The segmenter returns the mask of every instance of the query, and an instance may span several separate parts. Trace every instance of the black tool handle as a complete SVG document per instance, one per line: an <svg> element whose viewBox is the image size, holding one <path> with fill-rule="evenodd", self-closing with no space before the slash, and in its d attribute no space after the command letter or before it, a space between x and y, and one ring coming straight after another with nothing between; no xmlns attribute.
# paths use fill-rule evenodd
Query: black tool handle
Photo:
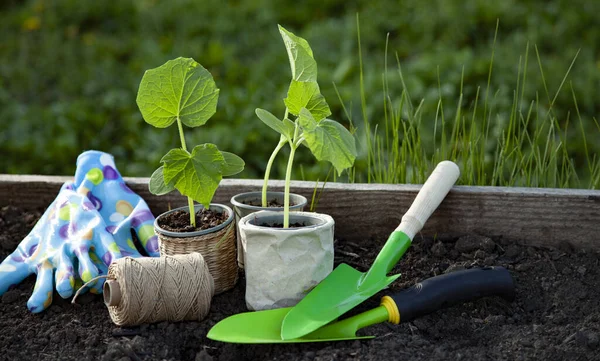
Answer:
<svg viewBox="0 0 600 361"><path fill-rule="evenodd" d="M406 322L435 311L458 303L471 301L478 298L490 296L500 296L510 301L514 299L515 293L513 280L508 270L502 267L485 267L480 268L457 271L428 279L409 288L390 296L397 305L400 315L400 322Z"/></svg>

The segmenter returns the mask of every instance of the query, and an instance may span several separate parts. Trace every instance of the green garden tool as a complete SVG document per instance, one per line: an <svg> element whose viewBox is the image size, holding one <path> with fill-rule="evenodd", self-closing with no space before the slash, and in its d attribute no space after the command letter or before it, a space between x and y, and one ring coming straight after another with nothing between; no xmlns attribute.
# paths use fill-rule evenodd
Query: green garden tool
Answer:
<svg viewBox="0 0 600 361"><path fill-rule="evenodd" d="M360 329L377 323L388 322L396 324L407 322L445 307L487 296L500 296L510 301L514 298L514 284L510 273L503 267L485 267L454 272L430 278L424 281L390 296L384 296L380 306L349 318L337 322L333 322L299 338L282 340L280 336L282 320L291 308L283 308L264 311L248 312L231 316L217 323L209 332L207 337L214 340L233 343L293 343L349 340L373 338L375 336L356 336L356 332Z"/></svg>
<svg viewBox="0 0 600 361"><path fill-rule="evenodd" d="M424 224L445 197L458 178L460 173L458 166L450 161L443 161L438 164L417 195L412 205L402 218L401 223L390 236L369 270L365 273L359 271L346 264L341 264L335 269L295 306L286 314L281 327L281 339L286 340L299 338L315 330L337 318L390 284L401 275L386 276L409 247L415 234L421 230Z"/></svg>

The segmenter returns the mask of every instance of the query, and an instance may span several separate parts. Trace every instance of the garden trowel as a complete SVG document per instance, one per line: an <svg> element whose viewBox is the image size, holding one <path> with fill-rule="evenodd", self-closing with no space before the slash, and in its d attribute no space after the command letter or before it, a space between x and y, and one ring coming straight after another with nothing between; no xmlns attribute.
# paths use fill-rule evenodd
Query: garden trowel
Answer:
<svg viewBox="0 0 600 361"><path fill-rule="evenodd" d="M247 312L231 316L221 321L211 328L207 337L214 340L233 343L288 343L334 341L371 338L375 336L356 336L357 330L371 325L387 321L396 324L409 321L437 310L461 302L466 302L477 298L491 296L500 296L510 301L514 298L514 284L510 273L503 267L485 267L454 272L430 278L409 288L382 298L381 305L373 309L337 322L333 322L299 338L282 340L280 336L282 320L291 308L283 308L265 311Z"/></svg>
<svg viewBox="0 0 600 361"><path fill-rule="evenodd" d="M458 178L460 173L458 166L450 161L443 161L438 164L417 195L412 205L402 218L400 224L388 239L369 270L365 273L359 271L346 264L341 264L335 269L285 315L281 327L281 339L286 340L300 338L330 322L370 297L398 278L400 274L391 276L387 275L409 247L415 234L421 230L424 224L445 197Z"/></svg>

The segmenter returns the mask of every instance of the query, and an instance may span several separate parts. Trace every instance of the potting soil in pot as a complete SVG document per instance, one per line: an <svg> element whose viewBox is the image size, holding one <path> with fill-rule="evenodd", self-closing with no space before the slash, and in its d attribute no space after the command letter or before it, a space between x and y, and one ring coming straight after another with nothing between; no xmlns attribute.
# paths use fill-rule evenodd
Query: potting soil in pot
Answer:
<svg viewBox="0 0 600 361"><path fill-rule="evenodd" d="M378 336L373 340L303 344L267 345L240 345L220 343L206 339L207 332L215 323L230 315L245 311L243 278L232 290L214 297L209 314L203 322L160 323L126 328L114 326L100 295L82 294L75 305L55 294L53 306L39 314L32 314L25 308L36 278L32 276L0 298L0 360L322 360L600 360L600 257L599 253L573 250L567 243L559 249L518 246L507 240L494 240L477 236L435 241L418 237L394 270L403 276L392 284L392 291L407 287L423 279L445 272L482 265L502 265L510 270L516 283L517 297L512 304L493 297L448 308L401 325L379 324L361 330L360 334ZM13 207L5 207L0 210L0 261L10 254L31 229L43 211L27 213ZM385 240L366 240L360 244L339 240L335 244L336 265L343 261L363 272L369 267ZM354 309L350 314L361 312L376 306L385 290Z"/></svg>
<svg viewBox="0 0 600 361"><path fill-rule="evenodd" d="M178 232L191 232L203 230L215 227L225 222L228 218L228 214L224 212L220 213L207 209L202 208L202 209L196 212L196 228L190 224L190 216L189 212L183 211L179 211L167 214L163 217L159 218L159 226L167 231Z"/></svg>

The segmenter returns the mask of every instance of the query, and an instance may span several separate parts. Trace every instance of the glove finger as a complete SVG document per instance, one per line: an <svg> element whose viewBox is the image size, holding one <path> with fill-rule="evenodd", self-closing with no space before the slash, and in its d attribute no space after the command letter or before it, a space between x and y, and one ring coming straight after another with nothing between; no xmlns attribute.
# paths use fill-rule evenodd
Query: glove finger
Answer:
<svg viewBox="0 0 600 361"><path fill-rule="evenodd" d="M27 303L28 309L33 313L38 313L49 307L52 304L54 283L53 282L53 269L52 264L46 260L38 266L37 273L37 277L33 292Z"/></svg>
<svg viewBox="0 0 600 361"><path fill-rule="evenodd" d="M105 228L99 228L94 231L93 239L92 241L94 245L90 248L90 255L94 255L99 257L102 264L106 265L105 269L115 260L123 257L121 250L116 242L114 237ZM106 270L103 273L101 269L100 274L106 274ZM95 262L97 265L99 264Z"/></svg>
<svg viewBox="0 0 600 361"><path fill-rule="evenodd" d="M86 246L81 246L76 250L76 254L79 261L79 267L78 271L81 279L84 283L88 282L99 275L98 269L92 261L90 257L89 248ZM90 292L95 293L94 290L95 283L88 285ZM102 280L97 280L96 283L100 281Z"/></svg>
<svg viewBox="0 0 600 361"><path fill-rule="evenodd" d="M33 273L32 270L26 262L34 255L38 249L38 238L28 235L21 243L15 251L4 259L0 264L0 295L4 294L8 289L22 282L27 277Z"/></svg>
<svg viewBox="0 0 600 361"><path fill-rule="evenodd" d="M0 265L0 295L4 294L8 289L19 284L27 277L32 274L32 272L29 267L21 257L21 252L17 249L15 252L4 259Z"/></svg>
<svg viewBox="0 0 600 361"><path fill-rule="evenodd" d="M155 218L144 201L140 199L140 201L129 217L131 223L131 227L135 230L137 236L142 246L149 256L154 257L159 257L158 237L155 233L154 228L154 222Z"/></svg>
<svg viewBox="0 0 600 361"><path fill-rule="evenodd" d="M73 264L71 260L63 249L59 257L59 260L57 270L55 274L55 279L56 289L60 296L65 299L71 297L73 293L75 285L75 277Z"/></svg>
<svg viewBox="0 0 600 361"><path fill-rule="evenodd" d="M77 270L75 273L75 281L74 290L78 290L76 291L79 292L80 295L85 293L88 291L88 287L82 288L84 283L82 282L77 273Z"/></svg>
<svg viewBox="0 0 600 361"><path fill-rule="evenodd" d="M20 283L28 276L32 273L29 268L27 264L23 262L15 262L9 255L0 265L0 295L4 294L8 289Z"/></svg>
<svg viewBox="0 0 600 361"><path fill-rule="evenodd" d="M120 234L113 234L114 240L114 246L120 251L120 256L112 259L120 258L129 256L138 258L142 256L139 251L132 239L131 233L129 230L129 234L125 237ZM112 229L109 225L108 229ZM111 263L106 263L109 265Z"/></svg>
<svg viewBox="0 0 600 361"><path fill-rule="evenodd" d="M131 230L129 218L123 218L119 223L107 226L106 229L107 233L112 237L114 245L120 252L120 257L132 256L133 257L141 257L140 251L138 249L132 239L133 235ZM142 249L140 245L140 249Z"/></svg>
<svg viewBox="0 0 600 361"><path fill-rule="evenodd" d="M94 237L93 241L94 245L90 249L89 255L91 260L98 270L99 274L104 275L108 274L108 266L115 260L123 257L121 250L112 235L106 229L97 229L94 233ZM104 279L100 279L90 287L90 292L99 294L102 293Z"/></svg>
<svg viewBox="0 0 600 361"><path fill-rule="evenodd" d="M108 266L106 265L104 260L100 259L91 248L89 255L91 260L98 270L99 275L106 275L108 272ZM94 284L88 285L91 293L98 294L102 293L105 278L98 279Z"/></svg>
<svg viewBox="0 0 600 361"><path fill-rule="evenodd" d="M91 260L97 268L100 275L106 275L108 272L108 265L106 265L104 261L97 256L95 252L91 251L89 255Z"/></svg>

